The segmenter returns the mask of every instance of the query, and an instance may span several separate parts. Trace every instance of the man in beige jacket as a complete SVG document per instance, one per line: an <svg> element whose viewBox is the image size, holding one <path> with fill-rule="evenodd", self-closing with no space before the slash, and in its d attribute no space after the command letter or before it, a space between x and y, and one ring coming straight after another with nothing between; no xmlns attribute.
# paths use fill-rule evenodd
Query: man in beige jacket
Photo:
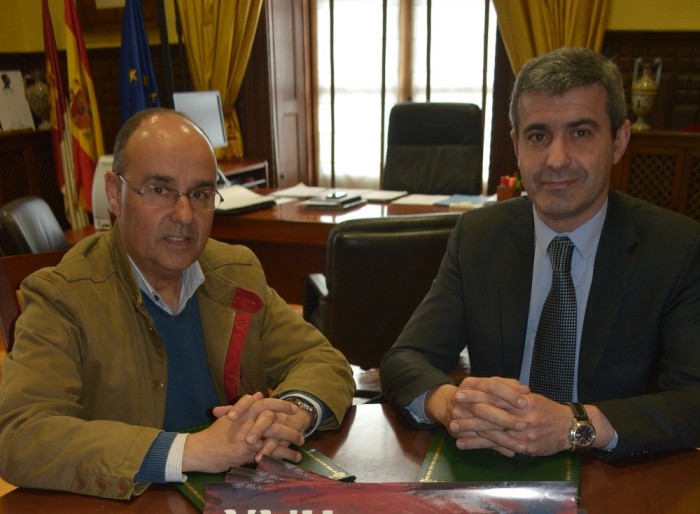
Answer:
<svg viewBox="0 0 700 514"><path fill-rule="evenodd" d="M209 239L214 209L221 199L216 189L216 158L204 134L187 118L170 110L156 109L139 112L121 128L115 144L114 170L106 175L107 198L116 222L112 231L85 239L69 251L58 266L36 272L21 286L27 307L17 322L14 349L6 358L0 389L0 476L18 486L58 489L125 500L143 491L150 482L182 481L188 471L218 472L270 455L295 461L301 457L290 445L301 444L316 429L337 427L351 403L354 385L348 363L315 328L301 320L269 286L257 258L245 247L227 245ZM187 429L200 425L207 427L188 436Z"/></svg>

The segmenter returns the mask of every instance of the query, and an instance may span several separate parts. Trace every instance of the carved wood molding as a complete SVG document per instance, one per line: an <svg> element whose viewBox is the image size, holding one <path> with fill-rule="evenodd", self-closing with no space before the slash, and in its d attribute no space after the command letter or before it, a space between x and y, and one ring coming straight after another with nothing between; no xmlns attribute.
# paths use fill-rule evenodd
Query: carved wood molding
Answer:
<svg viewBox="0 0 700 514"><path fill-rule="evenodd" d="M125 0L76 0L76 6L81 28L86 32L122 30L122 22ZM145 27L157 26L157 13L155 0L141 0Z"/></svg>

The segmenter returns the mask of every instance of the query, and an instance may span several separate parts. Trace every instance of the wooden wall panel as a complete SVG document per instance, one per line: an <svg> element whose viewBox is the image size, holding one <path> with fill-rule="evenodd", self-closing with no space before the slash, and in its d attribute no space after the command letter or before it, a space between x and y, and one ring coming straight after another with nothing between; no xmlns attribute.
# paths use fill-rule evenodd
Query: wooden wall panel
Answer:
<svg viewBox="0 0 700 514"><path fill-rule="evenodd" d="M682 186L688 193L685 202L680 205L684 213L700 222L700 148L690 153L689 160L689 171L687 175L687 183Z"/></svg>
<svg viewBox="0 0 700 514"><path fill-rule="evenodd" d="M646 118L654 130L680 130L693 126L700 128L700 32L662 32L608 31L604 39L603 53L614 60L620 69L624 80L628 104L628 115L633 122L636 118L630 107L630 88L633 81L633 69L636 58L641 57L646 60L652 60L659 56L662 61L661 82L655 104Z"/></svg>
<svg viewBox="0 0 700 514"><path fill-rule="evenodd" d="M62 195L59 190L56 181L50 134L48 131L18 133L0 133L0 205L20 197L29 195L42 197L46 200L63 228L70 228L64 212Z"/></svg>
<svg viewBox="0 0 700 514"><path fill-rule="evenodd" d="M613 167L611 186L665 208L679 212L700 221L700 134L685 132L663 131L633 132L627 151L620 162Z"/></svg>

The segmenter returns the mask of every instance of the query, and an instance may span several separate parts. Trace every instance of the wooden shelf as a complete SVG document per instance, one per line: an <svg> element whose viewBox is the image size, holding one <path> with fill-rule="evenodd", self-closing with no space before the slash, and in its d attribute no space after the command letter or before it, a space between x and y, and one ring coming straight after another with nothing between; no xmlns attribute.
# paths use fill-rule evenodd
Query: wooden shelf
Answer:
<svg viewBox="0 0 700 514"><path fill-rule="evenodd" d="M241 185L249 188L268 187L268 164L266 160L252 159L236 159L234 160L219 160L219 167L229 181L233 184Z"/></svg>

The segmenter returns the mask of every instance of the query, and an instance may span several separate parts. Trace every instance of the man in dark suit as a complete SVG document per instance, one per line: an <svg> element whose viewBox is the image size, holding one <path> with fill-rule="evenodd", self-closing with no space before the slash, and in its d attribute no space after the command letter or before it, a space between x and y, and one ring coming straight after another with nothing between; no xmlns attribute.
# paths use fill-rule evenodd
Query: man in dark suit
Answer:
<svg viewBox="0 0 700 514"><path fill-rule="evenodd" d="M454 436L460 449L492 448L503 454L549 455L567 449L594 449L596 456L612 459L639 452L687 448L700 445L700 223L609 189L611 168L623 156L630 136L621 75L614 64L590 50L562 48L529 61L517 78L511 101L512 137L526 196L465 213L457 224L434 284L383 361L380 374L385 395L414 425L430 427L440 423ZM571 380L563 400L539 384L563 385L554 368L563 358L557 352L565 338L558 333L543 344L539 320L554 280L548 250L551 240L563 237L574 244L570 261L573 302ZM448 377L466 346L470 359L472 375L457 385ZM566 316L558 313L553 325Z"/></svg>

